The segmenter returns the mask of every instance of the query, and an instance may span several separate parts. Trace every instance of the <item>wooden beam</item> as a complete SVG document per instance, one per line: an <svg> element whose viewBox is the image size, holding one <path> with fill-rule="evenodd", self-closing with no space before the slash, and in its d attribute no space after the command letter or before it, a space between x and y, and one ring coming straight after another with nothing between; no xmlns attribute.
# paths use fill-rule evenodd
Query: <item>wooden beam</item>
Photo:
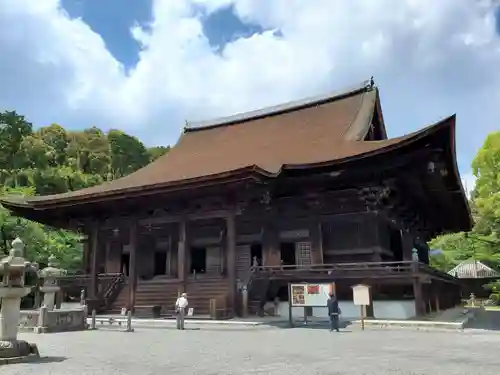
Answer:
<svg viewBox="0 0 500 375"><path fill-rule="evenodd" d="M393 253L386 249L376 246L372 247L359 249L353 249L337 250L333 249L324 252L330 256L343 255L356 255L373 254L375 253L380 254L393 255Z"/></svg>
<svg viewBox="0 0 500 375"><path fill-rule="evenodd" d="M187 267L186 261L187 259L187 248L186 250L187 244L187 222L185 218L183 218L178 222L179 227L178 242L178 255L177 259L178 263L178 277L182 284L183 291L186 292Z"/></svg>
<svg viewBox="0 0 500 375"><path fill-rule="evenodd" d="M137 279L137 264L138 230L138 224L136 220L131 220L129 241L130 249L129 272L129 310L133 311L135 306L136 297Z"/></svg>
<svg viewBox="0 0 500 375"><path fill-rule="evenodd" d="M99 225L99 221L94 221L91 226L90 240L91 264L91 283L90 298L96 298L98 293L98 245Z"/></svg>
<svg viewBox="0 0 500 375"><path fill-rule="evenodd" d="M187 214L177 214L159 217L155 217L145 218L139 220L139 225L145 225L164 224L180 222L183 220L193 221L200 220L219 218L227 218L230 210L217 210L215 211L210 211L197 213ZM241 211L238 210L233 213L236 215L240 215Z"/></svg>
<svg viewBox="0 0 500 375"><path fill-rule="evenodd" d="M236 309L236 236L235 219L235 215L233 211L230 211L226 218L226 235L227 267L229 287L229 302L232 309Z"/></svg>
<svg viewBox="0 0 500 375"><path fill-rule="evenodd" d="M323 265L324 261L324 257L323 240L323 224L320 219L317 223L318 229L318 249L320 257L320 261Z"/></svg>

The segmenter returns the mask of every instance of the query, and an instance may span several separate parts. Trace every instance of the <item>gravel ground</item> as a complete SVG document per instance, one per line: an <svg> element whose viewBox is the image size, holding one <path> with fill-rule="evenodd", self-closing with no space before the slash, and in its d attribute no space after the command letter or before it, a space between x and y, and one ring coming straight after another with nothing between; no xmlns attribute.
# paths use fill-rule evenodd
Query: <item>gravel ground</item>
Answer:
<svg viewBox="0 0 500 375"><path fill-rule="evenodd" d="M0 375L112 375L201 374L205 375L242 374L302 375L325 374L333 375L348 374L358 375L369 374L383 375L388 374L477 374L486 375L499 373L500 361L498 350L500 343L500 333L480 331L458 332L430 332L389 329L372 329L361 331L355 328L338 333L331 333L324 329L305 328L285 329L265 327L230 327L199 326L182 332L171 328L151 329L139 328L133 333L106 330L38 335L21 333L20 338L38 344L42 358L39 363L0 365Z"/></svg>

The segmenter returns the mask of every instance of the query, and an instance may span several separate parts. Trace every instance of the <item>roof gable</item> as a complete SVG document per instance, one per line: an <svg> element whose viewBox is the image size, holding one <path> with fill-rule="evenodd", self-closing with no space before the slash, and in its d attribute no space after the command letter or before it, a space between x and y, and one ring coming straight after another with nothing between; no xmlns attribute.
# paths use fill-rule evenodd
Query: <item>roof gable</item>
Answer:
<svg viewBox="0 0 500 375"><path fill-rule="evenodd" d="M320 122L326 115L331 122L332 118L327 116L335 114L337 136L341 137L354 122L354 118L349 119L342 116L355 116L361 109L364 99L371 100L369 111L371 117L376 107L375 101L378 99L378 90L368 81L365 82L350 89L318 96L311 97L278 105L220 118L212 120L190 123L185 127L185 132L190 132L201 131L216 127L243 124L250 122L254 124L271 123L278 118L284 121L291 118L296 122L305 118L307 122L315 119ZM368 93L369 98L364 97Z"/></svg>
<svg viewBox="0 0 500 375"><path fill-rule="evenodd" d="M447 273L458 278L489 278L496 277L500 278L500 272L490 267L484 263L479 261L467 260L462 262Z"/></svg>

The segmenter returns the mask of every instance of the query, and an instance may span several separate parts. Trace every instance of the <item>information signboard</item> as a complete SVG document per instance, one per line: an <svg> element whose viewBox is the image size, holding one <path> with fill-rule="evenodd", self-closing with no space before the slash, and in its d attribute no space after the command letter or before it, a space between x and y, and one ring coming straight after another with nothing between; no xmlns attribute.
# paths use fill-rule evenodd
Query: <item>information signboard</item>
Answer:
<svg viewBox="0 0 500 375"><path fill-rule="evenodd" d="M362 284L357 284L359 285L352 286L353 292L353 299L354 305L361 306L369 306L370 304L370 286Z"/></svg>
<svg viewBox="0 0 500 375"><path fill-rule="evenodd" d="M291 306L298 307L321 307L326 306L330 293L335 293L335 283L320 283L310 284L303 283L299 284L290 284L290 300Z"/></svg>
<svg viewBox="0 0 500 375"><path fill-rule="evenodd" d="M353 294L353 299L354 305L360 306L361 324L363 331L364 329L364 324L366 312L365 309L367 308L365 307L370 305L370 286L362 284L352 286Z"/></svg>

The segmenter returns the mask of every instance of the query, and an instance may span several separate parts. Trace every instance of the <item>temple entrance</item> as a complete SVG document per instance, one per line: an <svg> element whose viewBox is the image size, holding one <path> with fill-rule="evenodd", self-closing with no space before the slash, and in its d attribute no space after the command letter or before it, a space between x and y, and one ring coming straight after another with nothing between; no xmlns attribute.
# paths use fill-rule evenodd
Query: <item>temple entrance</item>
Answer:
<svg viewBox="0 0 500 375"><path fill-rule="evenodd" d="M403 259L403 247L401 235L401 231L396 229L391 228L390 231L390 248L392 252L394 255L393 261L402 261Z"/></svg>
<svg viewBox="0 0 500 375"><path fill-rule="evenodd" d="M162 275L166 275L167 273L167 252L163 251L156 251L154 254L154 276Z"/></svg>
<svg viewBox="0 0 500 375"><path fill-rule="evenodd" d="M260 244L252 244L250 247L250 266L254 266L253 265L254 256L257 260L258 264L258 266L262 266L262 255L263 257L262 249L262 245Z"/></svg>
<svg viewBox="0 0 500 375"><path fill-rule="evenodd" d="M282 265L290 266L292 265L296 265L296 250L295 243L293 242L286 242L284 243L280 243L280 251L281 261Z"/></svg>
<svg viewBox="0 0 500 375"><path fill-rule="evenodd" d="M207 254L207 249L204 247L191 247L190 252L191 259L191 263L190 274L194 273L199 274L204 273L206 272Z"/></svg>
<svg viewBox="0 0 500 375"><path fill-rule="evenodd" d="M130 254L128 253L122 253L121 258L121 264L120 268L122 273L126 276L130 275L129 274L130 256Z"/></svg>

